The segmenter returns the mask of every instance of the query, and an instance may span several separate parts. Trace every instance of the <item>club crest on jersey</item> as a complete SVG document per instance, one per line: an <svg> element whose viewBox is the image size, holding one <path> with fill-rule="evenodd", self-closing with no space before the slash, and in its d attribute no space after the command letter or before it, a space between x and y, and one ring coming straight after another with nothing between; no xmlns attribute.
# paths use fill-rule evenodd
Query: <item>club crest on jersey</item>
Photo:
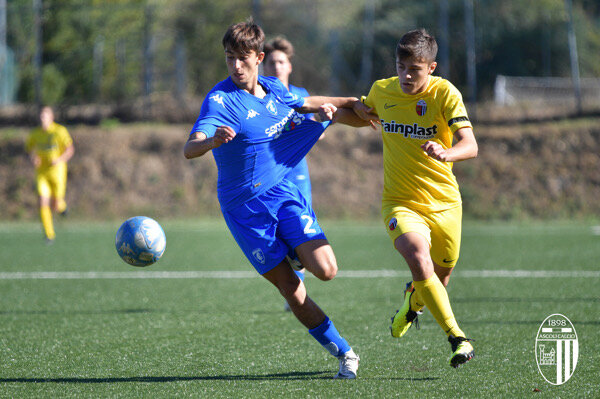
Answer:
<svg viewBox="0 0 600 399"><path fill-rule="evenodd" d="M417 103L416 107L416 111L419 116L423 116L426 113L427 109L427 103L423 100L419 100Z"/></svg>
<svg viewBox="0 0 600 399"><path fill-rule="evenodd" d="M267 110L273 114L273 115L277 115L277 109L274 102L271 99L267 104L266 106Z"/></svg>
<svg viewBox="0 0 600 399"><path fill-rule="evenodd" d="M262 264L265 264L265 257L263 252L261 248L257 248L252 251L252 255L254 256L256 260Z"/></svg>
<svg viewBox="0 0 600 399"><path fill-rule="evenodd" d="M397 220L395 217L391 219L388 225L390 231L394 231L396 229L397 225Z"/></svg>

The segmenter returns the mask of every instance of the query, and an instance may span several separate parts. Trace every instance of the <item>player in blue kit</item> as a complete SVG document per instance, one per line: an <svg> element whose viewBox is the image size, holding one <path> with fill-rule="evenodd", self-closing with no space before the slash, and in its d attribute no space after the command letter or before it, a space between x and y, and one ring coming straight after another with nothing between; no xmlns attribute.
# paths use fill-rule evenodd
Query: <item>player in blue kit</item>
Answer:
<svg viewBox="0 0 600 399"><path fill-rule="evenodd" d="M303 97L290 93L277 78L259 76L258 68L264 57L263 49L264 33L259 26L250 21L232 25L224 35L223 41L229 77L215 86L205 98L198 118L184 147L184 154L188 159L198 157L212 150L218 170L218 197L226 223L243 252L258 272L275 286L288 303L293 313L315 339L339 361L339 371L334 378L351 379L356 378L359 359L345 339L339 334L333 323L320 308L307 294L304 284L293 271L289 259L297 257L305 268L321 280L331 280L337 273L336 258L317 220L313 209L295 184L283 177L301 161L331 122L317 123L297 112L322 112L330 117L335 107L351 108L357 98L327 97ZM353 123L350 119L339 122Z"/></svg>
<svg viewBox="0 0 600 399"><path fill-rule="evenodd" d="M305 88L292 85L289 81L292 70L292 65L291 61L294 55L294 47L289 41L282 37L277 37L267 42L264 46L264 54L265 52L263 67L265 76L273 76L278 78L288 90L291 93L303 97L308 97L309 93ZM285 178L295 183L298 187L310 206L312 206L312 194L311 183L307 161L304 157L299 163L286 174ZM304 281L305 273L304 269L296 270L295 271L299 278ZM283 308L287 311L292 311L286 301ZM307 118L314 119L313 114L305 114Z"/></svg>

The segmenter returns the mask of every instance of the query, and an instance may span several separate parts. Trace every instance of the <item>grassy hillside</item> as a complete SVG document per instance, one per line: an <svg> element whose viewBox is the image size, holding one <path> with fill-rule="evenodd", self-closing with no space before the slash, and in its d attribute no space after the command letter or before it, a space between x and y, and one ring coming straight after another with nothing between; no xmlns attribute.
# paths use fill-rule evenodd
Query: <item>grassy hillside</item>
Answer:
<svg viewBox="0 0 600 399"><path fill-rule="evenodd" d="M600 176L597 171L600 164L600 117L519 124L486 124L475 127L480 149L479 158L454 165L464 199L466 216L491 219L534 218L590 218L600 214ZM70 164L67 198L74 218L120 218L137 214L184 217L193 216L214 216L219 214L216 192L216 169L211 155L190 161L183 157L182 150L190 125L164 125L134 124L106 126L68 126L76 145L76 154ZM312 177L315 207L321 216L352 218L378 218L382 178L382 154L380 134L366 128L357 130L341 126L335 126L327 130L325 138L318 143L308 157ZM23 150L23 144L28 132L28 128L5 128L0 131L0 219L37 219L37 212L34 173Z"/></svg>

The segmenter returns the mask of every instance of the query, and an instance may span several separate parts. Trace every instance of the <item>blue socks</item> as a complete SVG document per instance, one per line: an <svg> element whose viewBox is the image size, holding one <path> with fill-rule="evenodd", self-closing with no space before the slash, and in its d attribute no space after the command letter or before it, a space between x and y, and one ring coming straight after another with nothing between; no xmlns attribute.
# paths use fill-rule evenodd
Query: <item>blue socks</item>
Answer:
<svg viewBox="0 0 600 399"><path fill-rule="evenodd" d="M336 357L340 356L349 351L351 348L347 342L339 333L330 319L327 316L322 324L314 328L309 330L309 333L331 354Z"/></svg>
<svg viewBox="0 0 600 399"><path fill-rule="evenodd" d="M294 270L295 273L301 281L304 281L305 276L305 272L304 271L300 271Z"/></svg>

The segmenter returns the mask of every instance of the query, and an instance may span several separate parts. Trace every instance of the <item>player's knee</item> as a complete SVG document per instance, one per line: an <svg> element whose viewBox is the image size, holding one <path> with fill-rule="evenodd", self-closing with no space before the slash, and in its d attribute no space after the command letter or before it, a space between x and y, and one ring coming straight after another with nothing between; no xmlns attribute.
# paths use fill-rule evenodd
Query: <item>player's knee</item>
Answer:
<svg viewBox="0 0 600 399"><path fill-rule="evenodd" d="M431 257L430 257L429 253L424 252L420 251L407 251L403 255L409 265L412 265L417 268L422 269L430 269L432 265Z"/></svg>
<svg viewBox="0 0 600 399"><path fill-rule="evenodd" d="M323 261L322 261L313 273L316 277L323 281L328 281L333 279L337 275L338 267L335 258L330 257Z"/></svg>

